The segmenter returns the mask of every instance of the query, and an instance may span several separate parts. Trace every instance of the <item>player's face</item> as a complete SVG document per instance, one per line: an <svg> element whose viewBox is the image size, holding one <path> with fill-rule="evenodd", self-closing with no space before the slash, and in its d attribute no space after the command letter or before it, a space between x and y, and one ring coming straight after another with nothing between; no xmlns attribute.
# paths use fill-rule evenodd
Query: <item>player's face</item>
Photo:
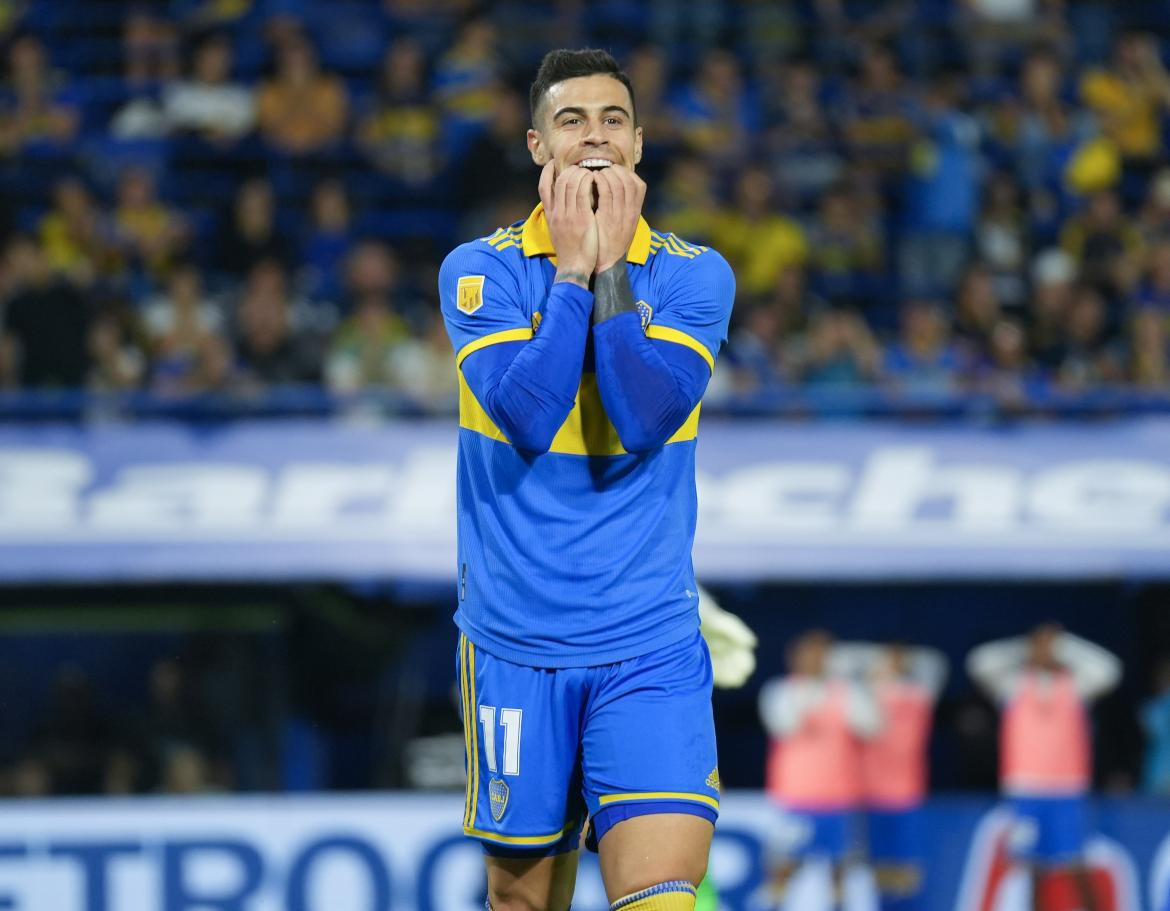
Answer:
<svg viewBox="0 0 1170 911"><path fill-rule="evenodd" d="M622 82L604 73L564 80L555 84L547 91L537 111L538 129L530 129L527 136L528 146L536 163L542 166L553 160L555 175L571 166L579 165L599 170L615 164L633 169L642 156L642 130L634 125L632 99Z"/></svg>

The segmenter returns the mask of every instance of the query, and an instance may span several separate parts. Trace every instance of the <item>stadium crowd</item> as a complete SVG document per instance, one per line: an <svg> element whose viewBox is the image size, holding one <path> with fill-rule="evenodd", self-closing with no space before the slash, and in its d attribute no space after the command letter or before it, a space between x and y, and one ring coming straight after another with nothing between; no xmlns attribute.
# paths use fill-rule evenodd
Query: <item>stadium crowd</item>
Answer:
<svg viewBox="0 0 1170 911"><path fill-rule="evenodd" d="M1086 0L806 0L790 3L501 2L481 9L464 0L178 0L144 3L103 0L5 0L0 6L6 76L0 95L0 192L4 197L0 378L11 389L143 390L171 398L309 383L336 393L387 389L424 410L451 408L456 384L434 292L438 262L456 241L524 218L535 201L535 170L522 141L529 119L524 89L539 55L550 46L603 45L619 54L636 87L651 223L724 252L738 273L738 297L730 341L709 396L734 401L786 387L876 388L918 396L976 391L1011 405L1039 395L1125 385L1156 391L1170 386L1170 166L1165 151L1170 78L1164 63L1165 4L1110 4Z"/></svg>

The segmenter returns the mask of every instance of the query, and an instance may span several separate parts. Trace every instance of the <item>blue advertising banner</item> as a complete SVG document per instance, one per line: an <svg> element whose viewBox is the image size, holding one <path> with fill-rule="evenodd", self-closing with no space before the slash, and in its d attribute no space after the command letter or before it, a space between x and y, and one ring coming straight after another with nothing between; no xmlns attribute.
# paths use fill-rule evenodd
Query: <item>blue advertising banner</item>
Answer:
<svg viewBox="0 0 1170 911"><path fill-rule="evenodd" d="M228 796L0 801L0 907L12 911L204 911L212 908L273 911L482 911L485 885L480 847L459 834L463 795L369 794L342 796ZM987 799L935 799L926 807L927 850L923 859L921 908L930 911L1032 911L1025 872L1011 861L1007 849L1012 823L1004 810ZM725 911L876 911L878 904L873 877L862 861L854 865L846 880L842 904L833 905L827 872L813 865L802 871L783 902L772 901L767 886L769 845L776 829L776 815L761 793L734 792L724 796L709 867ZM1087 848L1087 864L1103 911L1170 911L1170 805L1138 800L1101 800L1095 804L1096 832ZM584 854L573 903L575 911L608 910L595 856ZM1077 911L1081 906L1076 891L1053 879L1043 884L1046 911Z"/></svg>
<svg viewBox="0 0 1170 911"><path fill-rule="evenodd" d="M1170 418L1152 418L1084 423L1024 423L1001 427L964 424L848 423L704 422L698 447L700 518L694 558L700 578L715 581L755 580L1170 577ZM452 421L370 423L282 420L208 426L158 422L117 425L11 425L0 429L0 582L220 579L261 580L392 578L446 583L454 578L455 430Z"/></svg>

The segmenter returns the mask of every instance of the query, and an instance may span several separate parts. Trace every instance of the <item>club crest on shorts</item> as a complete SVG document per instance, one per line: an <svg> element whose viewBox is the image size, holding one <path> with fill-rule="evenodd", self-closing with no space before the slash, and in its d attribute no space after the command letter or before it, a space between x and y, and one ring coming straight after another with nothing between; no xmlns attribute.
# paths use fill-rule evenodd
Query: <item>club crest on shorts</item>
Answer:
<svg viewBox="0 0 1170 911"><path fill-rule="evenodd" d="M721 783L718 768L716 767L710 772L705 781L706 786L714 790L719 791L721 790Z"/></svg>
<svg viewBox="0 0 1170 911"><path fill-rule="evenodd" d="M457 284L457 309L467 314L472 314L483 306L483 287L485 279L485 275L469 275L459 277Z"/></svg>
<svg viewBox="0 0 1170 911"><path fill-rule="evenodd" d="M542 321L542 313L538 311L533 313L531 324L532 330L535 335L539 329Z"/></svg>
<svg viewBox="0 0 1170 911"><path fill-rule="evenodd" d="M499 779L493 778L489 784L489 798L492 817L496 822L500 821L506 809L509 797L509 789L505 782Z"/></svg>
<svg viewBox="0 0 1170 911"><path fill-rule="evenodd" d="M653 312L652 308L648 303L643 300L638 300L635 306L640 318L643 332L645 332L649 325L652 318Z"/></svg>

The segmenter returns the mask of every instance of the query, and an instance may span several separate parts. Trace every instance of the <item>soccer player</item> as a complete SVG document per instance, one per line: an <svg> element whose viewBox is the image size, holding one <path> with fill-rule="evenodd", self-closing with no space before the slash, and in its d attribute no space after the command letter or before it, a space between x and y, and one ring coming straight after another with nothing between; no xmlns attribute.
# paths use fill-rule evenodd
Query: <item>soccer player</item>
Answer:
<svg viewBox="0 0 1170 911"><path fill-rule="evenodd" d="M735 278L718 252L651 229L640 214L646 186L634 172L643 148L631 82L608 53L591 50L557 50L544 57L532 87L528 149L539 168L539 203L525 220L458 247L444 260L439 279L442 311L454 349L460 388L458 460L458 665L467 753L465 832L485 849L489 904L496 911L566 911L573 895L581 821L589 814L588 844L598 850L608 900L622 911L691 911L706 864L720 797L711 703L712 665L700 632L691 550L696 520L695 455L699 404L727 331Z"/></svg>
<svg viewBox="0 0 1170 911"><path fill-rule="evenodd" d="M928 770L927 757L934 705L947 677L947 660L938 650L897 644L842 643L834 647L828 659L830 674L853 678L869 688L881 715L881 730L861 743L862 798L866 809L868 854L880 896L882 911L917 911L921 905L923 858L926 848L920 811L927 792Z"/></svg>
<svg viewBox="0 0 1170 911"><path fill-rule="evenodd" d="M1041 907L1040 876L1045 871L1068 870L1076 882L1086 911L1100 908L1084 863L1084 850L1087 833L1087 795L1091 785L1091 747L1087 704L1115 687L1120 677L1120 662L1113 654L1050 623L1034 629L1028 636L985 643L968 654L968 674L1002 706L1000 737L1000 789L1009 797L1016 820L1013 842L1019 859L1030 866L1033 908Z"/></svg>
<svg viewBox="0 0 1170 911"><path fill-rule="evenodd" d="M808 631L793 643L788 652L789 675L768 681L760 691L759 706L762 722L771 739L766 788L782 810L775 847L778 857L771 883L771 901L777 905L786 900L791 880L806 860L826 860L830 864L836 901L842 898L846 864L849 854L849 828L862 796L861 741L876 734L882 725L879 712L866 688L857 681L830 675L828 660L833 644L832 636L822 631Z"/></svg>

